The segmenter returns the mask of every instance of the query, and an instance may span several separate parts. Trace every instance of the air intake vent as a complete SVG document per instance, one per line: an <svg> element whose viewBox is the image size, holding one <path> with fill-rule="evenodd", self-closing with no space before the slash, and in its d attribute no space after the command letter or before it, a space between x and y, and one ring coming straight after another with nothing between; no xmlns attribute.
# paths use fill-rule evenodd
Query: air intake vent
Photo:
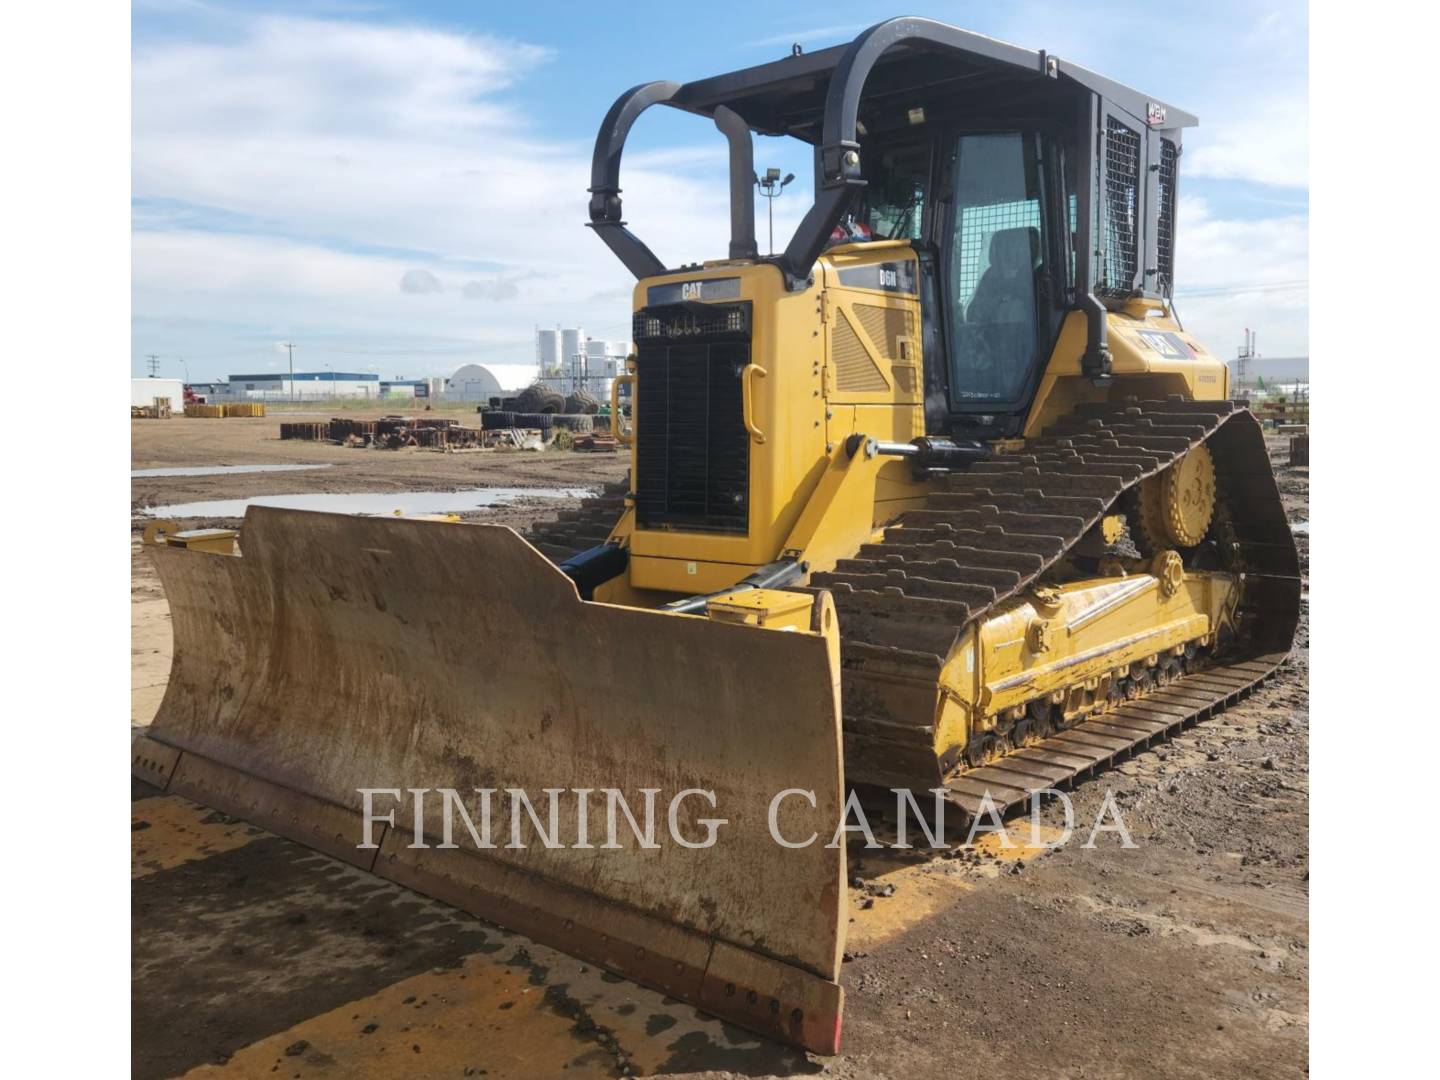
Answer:
<svg viewBox="0 0 1440 1080"><path fill-rule="evenodd" d="M835 366L835 383L837 390L844 392L886 392L890 387L881 371L869 354L842 310L839 315L832 337L832 356ZM883 335L880 341L882 349L884 340Z"/></svg>
<svg viewBox="0 0 1440 1080"><path fill-rule="evenodd" d="M743 534L748 531L748 474L750 438L743 425L741 372L750 361L750 305L676 305L645 308L635 316L636 359L635 416L635 488L637 521L640 527Z"/></svg>
<svg viewBox="0 0 1440 1080"><path fill-rule="evenodd" d="M1139 194L1141 137L1138 132L1112 116L1107 116L1104 146L1104 187L1102 207L1102 256L1097 291L1102 296L1122 299L1135 294L1138 267Z"/></svg>
<svg viewBox="0 0 1440 1080"><path fill-rule="evenodd" d="M748 340L750 307L749 303L733 305L714 305L695 302L647 307L636 313L633 319L633 336L636 341L659 339L676 340L743 334Z"/></svg>
<svg viewBox="0 0 1440 1080"><path fill-rule="evenodd" d="M899 338L903 336L914 338L913 316L910 311L902 308L892 308L858 303L853 306L853 310L866 334L884 357L894 360L900 358Z"/></svg>

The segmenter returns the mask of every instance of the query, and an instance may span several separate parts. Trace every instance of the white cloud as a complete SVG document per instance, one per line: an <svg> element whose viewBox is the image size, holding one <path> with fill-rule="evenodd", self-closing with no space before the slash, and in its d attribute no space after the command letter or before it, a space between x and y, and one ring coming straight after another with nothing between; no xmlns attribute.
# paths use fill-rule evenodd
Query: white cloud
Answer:
<svg viewBox="0 0 1440 1080"><path fill-rule="evenodd" d="M435 305L456 304L448 332L475 342L480 359L531 355L533 325L564 319L619 338L628 324L630 276L586 228L590 146L535 137L507 96L525 76L537 75L549 54L534 46L417 28L261 15L221 43L162 43L141 48L134 57L134 196L202 209L185 215L186 234L135 229L136 315L151 334L166 320L206 318L233 326L243 309L268 325L280 314L332 327L337 337L375 331L373 312L384 312L392 338L434 333ZM627 217L669 265L723 253L728 229L722 145L715 148L628 154L624 172ZM153 257L211 259L221 250L242 260L238 267L196 261L188 274L146 265ZM195 231L205 214L254 226L246 236ZM193 321L156 349L192 350ZM365 304L349 302L362 279ZM416 292L430 294L422 307L412 303ZM383 292L407 305L379 302ZM378 252L410 252L399 260Z"/></svg>
<svg viewBox="0 0 1440 1080"><path fill-rule="evenodd" d="M497 278L490 280L470 280L465 283L461 291L463 296L469 299L492 301L502 301L513 300L519 296L519 285L513 280Z"/></svg>
<svg viewBox="0 0 1440 1080"><path fill-rule="evenodd" d="M464 274L425 272L424 304L417 307L415 292L397 288L396 283L415 270L401 259L339 252L313 244L233 234L177 231L137 234L134 240L134 297L136 310L146 317L283 326L302 324L331 333L382 334L391 338L415 337L504 346L513 340L513 323L529 328L536 322L554 321L553 289L584 298L585 276L572 272L541 279L519 278L512 282L478 282ZM465 296L466 285L490 285L490 299L506 297L511 319L501 320L477 316L473 300ZM532 352L528 328L519 339L521 357ZM628 320L628 304L614 316L621 324ZM598 330L603 318L591 320Z"/></svg>
<svg viewBox="0 0 1440 1080"><path fill-rule="evenodd" d="M134 69L136 137L193 127L200 122L221 122L220 133L305 132L331 137L342 134L397 137L407 140L481 129L507 120L507 111L482 97L505 88L548 56L548 51L536 46L413 27L365 24L360 22L263 15L249 20L240 39L218 43L166 43L137 48Z"/></svg>
<svg viewBox="0 0 1440 1080"><path fill-rule="evenodd" d="M546 65L568 62L535 45L419 27L267 15L237 15L222 37L144 45L134 53L134 196L185 211L139 214L134 242L134 307L146 337L138 351L222 353L242 334L301 339L307 334L396 356L413 347L432 373L448 373L462 359L529 361L533 325L579 322L602 338L626 334L632 278L585 227L591 146L537 135L521 105L529 79L548 78ZM1271 355L1306 349L1305 292L1245 291L1239 286L1302 280L1308 275L1304 212L1259 220L1224 220L1200 199L1182 198L1179 250L1180 314L1213 349L1226 354L1245 325L1262 327ZM1307 141L1303 80L1259 70L1252 85L1213 72L1208 54L1194 85L1215 86L1209 102L1175 94L1176 102L1201 112L1204 125L1186 136L1185 175L1304 185ZM728 231L723 142L706 121L692 117L694 146L650 147L642 122L623 169L627 219L669 266L725 252ZM1076 40L1033 40L1033 25L1067 26L1040 18L1053 5L1020 5L1030 31L1000 21L986 31L1055 49L1130 82L1134 51L1108 65L1109 45L1070 22ZM776 207L775 237L782 246L807 205L805 171ZM1256 20L1257 50L1279 33L1285 47L1303 47L1303 12L1286 22ZM206 214L254 233L202 232ZM829 27L814 33L830 41L853 36L855 27ZM768 165L781 149L757 141L757 162ZM766 244L765 206L759 199L760 245ZM608 102L594 100L596 122Z"/></svg>
<svg viewBox="0 0 1440 1080"><path fill-rule="evenodd" d="M1267 184L1301 187L1308 186L1308 110L1303 90L1297 94L1260 95L1225 104L1224 108L1205 119L1204 126L1185 136L1184 170L1188 176L1247 180Z"/></svg>
<svg viewBox="0 0 1440 1080"><path fill-rule="evenodd" d="M1050 0L1015 0L990 7L977 29L1028 48L1042 48L1199 116L1200 125L1185 132L1184 174L1289 186L1308 184L1308 107L1307 103L1308 9L1304 0L1209 0L1205 4L1171 5L1160 20L1150 11L1127 0L1088 0L1082 17L1076 17L1078 5Z"/></svg>
<svg viewBox="0 0 1440 1080"><path fill-rule="evenodd" d="M1257 219L1228 219L1217 217L1203 199L1181 197L1176 250L1177 308L1186 326L1217 355L1229 358L1247 326L1263 332L1266 355L1308 355L1308 220L1303 214Z"/></svg>
<svg viewBox="0 0 1440 1080"><path fill-rule="evenodd" d="M1196 290L1248 284L1305 279L1308 271L1308 238L1307 217L1303 214L1253 219L1220 219L1205 199L1182 196L1179 204L1176 278Z"/></svg>

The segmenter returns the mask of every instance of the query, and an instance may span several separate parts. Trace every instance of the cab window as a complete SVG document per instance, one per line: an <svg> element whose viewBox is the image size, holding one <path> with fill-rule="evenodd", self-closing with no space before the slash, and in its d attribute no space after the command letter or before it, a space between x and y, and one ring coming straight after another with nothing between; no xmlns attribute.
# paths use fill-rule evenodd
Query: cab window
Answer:
<svg viewBox="0 0 1440 1080"><path fill-rule="evenodd" d="M921 238L929 184L931 152L928 142L879 149L868 155L863 165L868 181L864 199L864 222L873 240L917 240Z"/></svg>
<svg viewBox="0 0 1440 1080"><path fill-rule="evenodd" d="M956 405L1017 402L1023 396L1054 323L1052 290L1045 284L1047 252L1039 136L1030 132L961 134L952 146L949 250L946 262L946 294L950 332L951 396Z"/></svg>

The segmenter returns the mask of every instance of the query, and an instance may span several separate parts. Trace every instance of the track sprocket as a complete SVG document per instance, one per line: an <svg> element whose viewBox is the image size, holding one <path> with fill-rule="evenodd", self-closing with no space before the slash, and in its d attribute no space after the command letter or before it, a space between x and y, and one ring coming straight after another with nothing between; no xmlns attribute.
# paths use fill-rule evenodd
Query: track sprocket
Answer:
<svg viewBox="0 0 1440 1080"><path fill-rule="evenodd" d="M1162 472L1143 481L1139 486L1134 524L1139 548L1148 557L1172 547L1190 548L1198 545L1204 538L1214 514L1216 503L1215 470L1210 450L1202 444L1187 452Z"/></svg>

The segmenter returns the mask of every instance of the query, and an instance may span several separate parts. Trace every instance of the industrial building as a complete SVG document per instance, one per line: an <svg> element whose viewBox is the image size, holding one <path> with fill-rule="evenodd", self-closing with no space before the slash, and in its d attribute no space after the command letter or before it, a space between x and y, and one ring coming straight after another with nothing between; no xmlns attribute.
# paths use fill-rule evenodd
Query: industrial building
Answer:
<svg viewBox="0 0 1440 1080"><path fill-rule="evenodd" d="M609 341L598 339L588 339L586 343L586 353L585 370L588 377L602 379L607 383L619 374L629 350L629 343Z"/></svg>
<svg viewBox="0 0 1440 1080"><path fill-rule="evenodd" d="M251 399L276 401L295 400L319 400L332 398L395 399L430 401L445 397L445 379L434 377L407 379L399 376L384 381L375 373L352 373L327 371L317 373L297 372L292 377L289 373L231 374L226 381L190 384L191 391L207 400L218 401Z"/></svg>
<svg viewBox="0 0 1440 1080"><path fill-rule="evenodd" d="M468 402L485 403L493 396L501 396L503 392L499 381L489 369L477 364L467 364L458 369L445 384L444 395L448 400Z"/></svg>
<svg viewBox="0 0 1440 1080"><path fill-rule="evenodd" d="M199 399L208 402L218 401L227 397L229 392L229 384L223 381L214 381L212 382L191 382L186 384L186 388Z"/></svg>
<svg viewBox="0 0 1440 1080"><path fill-rule="evenodd" d="M602 398L608 396L611 381L619 374L630 348L629 341L611 341L587 337L582 327L567 328L558 326L553 329L536 328L536 361L540 379L566 393L582 388Z"/></svg>
<svg viewBox="0 0 1440 1080"><path fill-rule="evenodd" d="M321 372L312 372L245 374L231 374L228 378L226 397L231 399L282 400L316 400L328 398L368 398L378 400L381 395L380 376L373 373L352 373L326 370Z"/></svg>
<svg viewBox="0 0 1440 1080"><path fill-rule="evenodd" d="M385 399L406 399L426 402L437 401L445 396L446 379L430 377L415 379L398 378L380 381L380 396Z"/></svg>

